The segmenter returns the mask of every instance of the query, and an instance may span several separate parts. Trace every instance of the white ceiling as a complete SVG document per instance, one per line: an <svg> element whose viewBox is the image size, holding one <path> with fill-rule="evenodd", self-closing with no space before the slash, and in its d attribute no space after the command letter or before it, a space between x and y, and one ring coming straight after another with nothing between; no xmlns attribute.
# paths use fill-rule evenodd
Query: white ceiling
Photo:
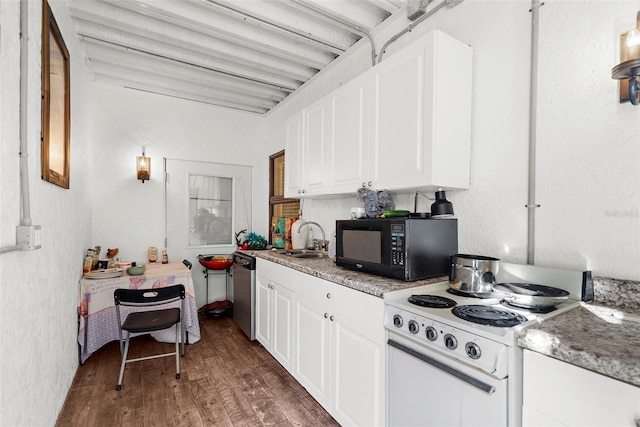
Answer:
<svg viewBox="0 0 640 427"><path fill-rule="evenodd" d="M260 114L266 113L357 42L361 38L402 7L408 0L73 0L68 6L77 36L85 48L87 63L95 81Z"/></svg>

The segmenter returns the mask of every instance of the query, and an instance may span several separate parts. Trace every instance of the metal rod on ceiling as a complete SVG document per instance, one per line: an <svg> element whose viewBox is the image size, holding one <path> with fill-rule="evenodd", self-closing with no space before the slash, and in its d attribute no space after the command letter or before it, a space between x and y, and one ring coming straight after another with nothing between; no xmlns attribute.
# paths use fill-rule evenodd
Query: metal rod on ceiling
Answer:
<svg viewBox="0 0 640 427"><path fill-rule="evenodd" d="M321 40L318 38L307 32L300 31L293 27L280 24L268 19L259 17L258 15L249 13L249 12L232 6L228 3L214 0L204 0L207 2L258 22L260 24L265 24L281 32L292 34L302 39L306 42L321 48L337 55L344 53L345 49L337 44Z"/></svg>
<svg viewBox="0 0 640 427"><path fill-rule="evenodd" d="M329 19L342 26L366 36L370 40L371 48L371 54L372 66L376 65L376 51L374 38L371 33L367 30L346 20L339 16L330 13L319 7L313 2L306 0L291 0L295 3L317 14Z"/></svg>
<svg viewBox="0 0 640 427"><path fill-rule="evenodd" d="M532 22L531 31L531 63L530 80L529 119L528 184L528 200L526 205L528 214L527 223L527 264L535 264L535 209L541 206L536 203L536 145L537 109L537 92L538 58L539 8L544 4L537 0L532 0L531 7L531 18Z"/></svg>
<svg viewBox="0 0 640 427"><path fill-rule="evenodd" d="M377 62L380 63L387 47L405 34L412 31L413 28L433 15L445 6L452 8L460 4L463 0L445 0L421 16L402 30L393 36L384 44L379 53Z"/></svg>

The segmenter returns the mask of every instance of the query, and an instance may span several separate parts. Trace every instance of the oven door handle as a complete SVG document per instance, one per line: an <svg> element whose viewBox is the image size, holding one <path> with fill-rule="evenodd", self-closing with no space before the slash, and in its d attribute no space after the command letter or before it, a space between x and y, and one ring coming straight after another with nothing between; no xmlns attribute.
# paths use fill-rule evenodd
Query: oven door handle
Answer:
<svg viewBox="0 0 640 427"><path fill-rule="evenodd" d="M457 370L433 358L423 354L391 339L388 339L387 344L422 361L463 381L489 394L493 394L496 388L475 378Z"/></svg>

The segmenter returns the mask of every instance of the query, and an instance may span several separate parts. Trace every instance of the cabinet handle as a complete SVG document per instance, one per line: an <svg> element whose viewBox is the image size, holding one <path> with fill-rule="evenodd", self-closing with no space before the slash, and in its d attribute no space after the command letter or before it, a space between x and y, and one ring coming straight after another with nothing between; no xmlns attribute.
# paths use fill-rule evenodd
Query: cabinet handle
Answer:
<svg viewBox="0 0 640 427"><path fill-rule="evenodd" d="M297 190L297 194L301 194L301 190Z"/></svg>
<svg viewBox="0 0 640 427"><path fill-rule="evenodd" d="M326 296L329 300L331 298L331 294L329 293L328 292Z"/></svg>
<svg viewBox="0 0 640 427"><path fill-rule="evenodd" d="M372 186L372 182L370 180L368 183L368 187L371 187Z"/></svg>
<svg viewBox="0 0 640 427"><path fill-rule="evenodd" d="M324 317L325 319L329 317L328 314L329 313L324 313Z"/></svg>
<svg viewBox="0 0 640 427"><path fill-rule="evenodd" d="M302 192L303 194L307 191L303 189Z"/></svg>
<svg viewBox="0 0 640 427"><path fill-rule="evenodd" d="M365 188L366 187L366 183L364 181L362 184L362 188Z"/></svg>
<svg viewBox="0 0 640 427"><path fill-rule="evenodd" d="M330 321L334 321L334 316L332 315L329 317Z"/></svg>

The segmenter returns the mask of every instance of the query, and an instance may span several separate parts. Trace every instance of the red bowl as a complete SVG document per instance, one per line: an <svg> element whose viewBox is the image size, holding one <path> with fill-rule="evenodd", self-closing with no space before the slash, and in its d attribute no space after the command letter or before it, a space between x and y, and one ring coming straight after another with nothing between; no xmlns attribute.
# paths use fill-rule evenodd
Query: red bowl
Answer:
<svg viewBox="0 0 640 427"><path fill-rule="evenodd" d="M210 259L214 257L199 257L199 263L203 266L210 270L224 270L231 266L233 259L227 259L223 261L215 261Z"/></svg>

